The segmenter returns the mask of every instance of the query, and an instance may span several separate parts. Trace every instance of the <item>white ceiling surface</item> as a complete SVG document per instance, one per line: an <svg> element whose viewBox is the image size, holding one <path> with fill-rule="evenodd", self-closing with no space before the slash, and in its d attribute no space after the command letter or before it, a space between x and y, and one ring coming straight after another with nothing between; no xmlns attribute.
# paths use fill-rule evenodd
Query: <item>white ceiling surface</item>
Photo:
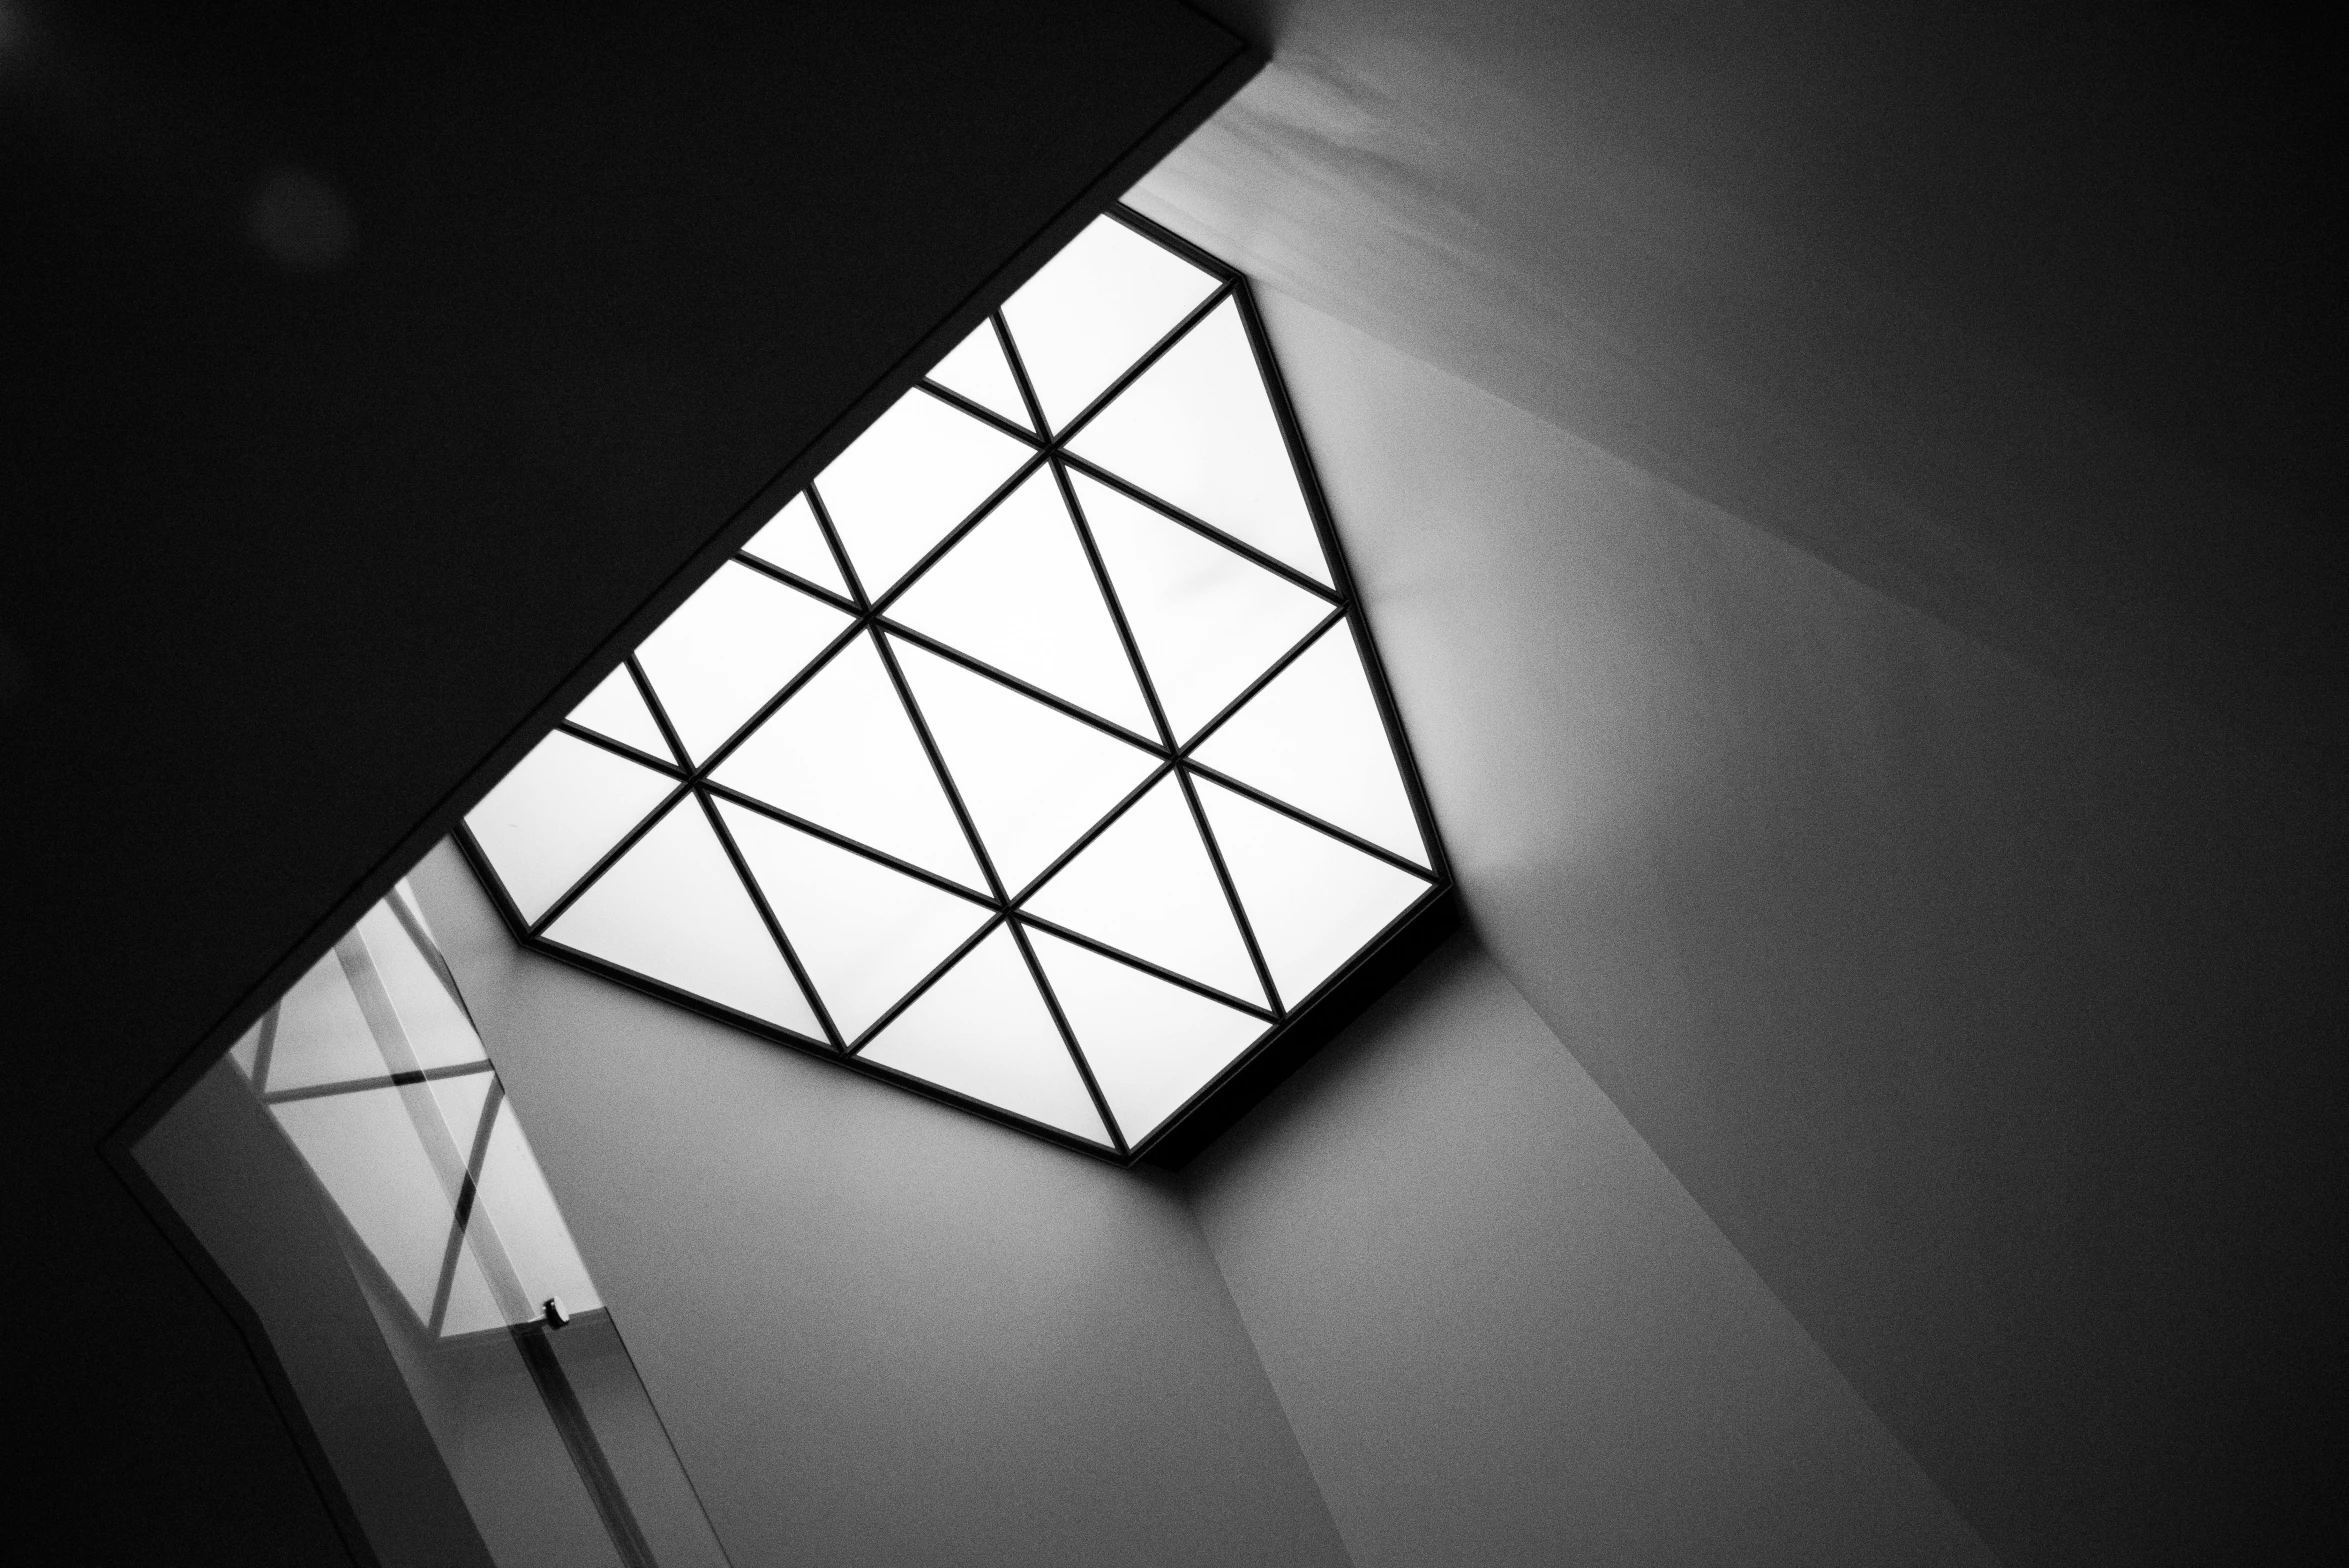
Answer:
<svg viewBox="0 0 2349 1568"><path fill-rule="evenodd" d="M1662 232L1596 227L1600 246L1532 255L1486 220L1535 175L1602 205L1645 177L1553 132L1516 147L1475 142L1480 103L1503 82L1444 75L1460 58L1389 36L1338 63L1293 51L1134 194L1134 203L1266 280L1265 312L1459 871L1472 924L1534 1007L1976 1529L2012 1561L2163 1561L2245 1507L2269 1444L2289 1441L2266 1365L2318 1350L2304 1312L2325 1247L2305 1197L2325 1140L2314 1107L2326 955L2324 864L2339 861L2340 828L2192 718L2093 696L2015 655L2062 623L1948 600L1961 576L1917 567L1937 533L1898 494L1918 473L1834 444L1907 417L1892 391L1864 407L1805 403L1819 388L1732 382L1713 415L1775 391L1785 406L1750 426L1706 415L1745 319L1698 312L1675 278L1756 263L1755 285L1818 292L1810 320L1844 335L1923 330L1819 279L1696 199ZM1654 311L1696 355L1610 355L1609 308ZM1431 104L1378 96L1434 72L1465 106L1466 141L1436 135ZM1750 499L1771 530L1690 494L1686 481ZM1967 429L1912 456L1966 468ZM1772 507L1820 501L1808 538ZM1862 584L1915 588L1931 616Z"/></svg>

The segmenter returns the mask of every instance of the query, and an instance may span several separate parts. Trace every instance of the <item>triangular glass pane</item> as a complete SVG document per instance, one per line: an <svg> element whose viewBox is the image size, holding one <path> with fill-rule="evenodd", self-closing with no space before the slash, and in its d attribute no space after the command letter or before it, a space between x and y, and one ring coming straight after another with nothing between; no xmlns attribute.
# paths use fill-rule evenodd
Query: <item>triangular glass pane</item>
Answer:
<svg viewBox="0 0 2349 1568"><path fill-rule="evenodd" d="M676 787L673 780L592 744L557 731L546 738L465 817L466 825L524 920L533 922Z"/></svg>
<svg viewBox="0 0 2349 1568"><path fill-rule="evenodd" d="M420 1320L428 1319L453 1225L454 1205L445 1193L442 1174L427 1155L400 1089L387 1088L280 1103L271 1110L352 1228Z"/></svg>
<svg viewBox="0 0 2349 1568"><path fill-rule="evenodd" d="M1113 218L1098 218L1007 301L1003 312L1046 418L1058 431L1214 291L1218 280Z"/></svg>
<svg viewBox="0 0 2349 1568"><path fill-rule="evenodd" d="M743 552L809 582L846 596L849 591L804 492L794 495L766 525L743 546Z"/></svg>
<svg viewBox="0 0 2349 1568"><path fill-rule="evenodd" d="M545 933L551 940L705 999L821 1041L823 1032L696 800L687 797L583 893Z"/></svg>
<svg viewBox="0 0 2349 1568"><path fill-rule="evenodd" d="M1202 803L1284 1004L1293 1007L1358 952L1425 891L1430 883L1205 779L1198 780Z"/></svg>
<svg viewBox="0 0 2349 1568"><path fill-rule="evenodd" d="M892 618L1144 736L1155 734L1146 704L1053 474L1041 467L918 580L891 610Z"/></svg>
<svg viewBox="0 0 2349 1568"><path fill-rule="evenodd" d="M536 1304L551 1296L560 1297L567 1312L575 1314L603 1304L509 1100L501 1102L480 1173L477 1213L484 1214L527 1303Z"/></svg>
<svg viewBox="0 0 2349 1568"><path fill-rule="evenodd" d="M815 485L869 597L880 598L948 532L963 521L1032 454L1032 448L918 388L907 393L820 475Z"/></svg>
<svg viewBox="0 0 2349 1568"><path fill-rule="evenodd" d="M892 638L897 657L998 873L1014 896L1147 777L1158 758L909 642Z"/></svg>
<svg viewBox="0 0 2349 1568"><path fill-rule="evenodd" d="M1027 901L1033 914L1245 1000L1263 1002L1262 990L1178 780L1170 775L1150 790Z"/></svg>
<svg viewBox="0 0 2349 1568"><path fill-rule="evenodd" d="M1082 508L1178 744L1185 742L1329 614L1334 606L1193 530L1080 473L1072 475Z"/></svg>
<svg viewBox="0 0 2349 1568"><path fill-rule="evenodd" d="M931 762L870 639L861 636L844 648L768 719L711 775L716 782L978 890L987 886Z"/></svg>
<svg viewBox="0 0 2349 1568"><path fill-rule="evenodd" d="M672 760L670 750L628 669L624 665L607 676L568 716L569 723L630 746L662 761Z"/></svg>
<svg viewBox="0 0 2349 1568"><path fill-rule="evenodd" d="M1095 417L1071 442L1072 451L1326 585L1330 580L1320 544L1235 302L1226 300Z"/></svg>
<svg viewBox="0 0 2349 1568"><path fill-rule="evenodd" d="M1347 626L1339 625L1324 634L1197 749L1196 759L1393 852L1425 865L1425 848L1357 646Z"/></svg>
<svg viewBox="0 0 2349 1568"><path fill-rule="evenodd" d="M637 658L692 760L706 759L849 624L846 615L821 601L731 560L645 640Z"/></svg>
<svg viewBox="0 0 2349 1568"><path fill-rule="evenodd" d="M927 379L976 403L1025 429L1032 427L1013 374L991 319L972 332L929 373Z"/></svg>
<svg viewBox="0 0 2349 1568"><path fill-rule="evenodd" d="M288 991L279 1004L265 1091L272 1093L324 1084L383 1077L391 1071L353 992L339 956L331 950Z"/></svg>
<svg viewBox="0 0 2349 1568"><path fill-rule="evenodd" d="M720 802L727 824L815 989L844 1039L852 1042L989 918L987 909L747 809Z"/></svg>
<svg viewBox="0 0 2349 1568"><path fill-rule="evenodd" d="M1266 1031L1269 1024L1035 928L1029 934L1057 1001L1128 1144L1139 1142Z"/></svg>
<svg viewBox="0 0 2349 1568"><path fill-rule="evenodd" d="M1111 1140L1009 930L1000 926L885 1027L860 1057L1002 1109L1107 1146Z"/></svg>

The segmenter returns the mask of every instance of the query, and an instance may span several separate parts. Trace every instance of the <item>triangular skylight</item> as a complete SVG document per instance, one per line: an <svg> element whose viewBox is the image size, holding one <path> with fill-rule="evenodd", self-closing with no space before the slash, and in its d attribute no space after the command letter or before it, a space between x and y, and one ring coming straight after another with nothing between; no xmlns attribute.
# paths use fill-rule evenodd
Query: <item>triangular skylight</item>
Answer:
<svg viewBox="0 0 2349 1568"><path fill-rule="evenodd" d="M1345 574L1240 278L1122 211L1098 220L800 491L769 507L751 540L467 817L468 843L532 944L1091 1150L1130 1159L1233 1095L1257 1054L1322 1034L1405 930L1429 931L1449 886Z"/></svg>

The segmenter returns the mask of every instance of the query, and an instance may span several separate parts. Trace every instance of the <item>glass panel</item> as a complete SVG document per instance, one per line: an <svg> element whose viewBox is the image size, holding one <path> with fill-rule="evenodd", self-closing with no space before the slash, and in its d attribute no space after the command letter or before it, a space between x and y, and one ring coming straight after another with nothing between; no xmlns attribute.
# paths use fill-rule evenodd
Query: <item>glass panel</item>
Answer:
<svg viewBox="0 0 2349 1568"><path fill-rule="evenodd" d="M584 741L556 731L523 759L466 817L466 825L523 918L533 922L676 787L673 780Z"/></svg>
<svg viewBox="0 0 2349 1568"><path fill-rule="evenodd" d="M734 562L728 562L649 637L638 651L639 662L692 760L703 761L824 649L848 625L848 617L823 602Z"/></svg>
<svg viewBox="0 0 2349 1568"><path fill-rule="evenodd" d="M818 477L816 488L854 564L865 593L876 600L957 524L961 523L1033 453L1030 447L919 389L907 393Z"/></svg>
<svg viewBox="0 0 2349 1568"><path fill-rule="evenodd" d="M1082 474L1072 474L1080 503L1178 744L1183 743L1328 615L1334 606L1196 532Z"/></svg>
<svg viewBox="0 0 2349 1568"><path fill-rule="evenodd" d="M715 781L978 890L986 886L966 837L873 644L862 636L842 650L711 775Z"/></svg>
<svg viewBox="0 0 2349 1568"><path fill-rule="evenodd" d="M453 1222L453 1198L425 1148L400 1089L387 1088L278 1103L273 1109L277 1119L363 1244L422 1324L430 1319Z"/></svg>
<svg viewBox="0 0 2349 1568"><path fill-rule="evenodd" d="M744 553L846 597L849 590L804 493L794 495L764 527L743 546Z"/></svg>
<svg viewBox="0 0 2349 1568"><path fill-rule="evenodd" d="M552 940L696 995L821 1041L823 1033L695 798L683 800L593 884L545 933Z"/></svg>
<svg viewBox="0 0 2349 1568"><path fill-rule="evenodd" d="M337 955L330 952L296 982L281 1001L264 1088L271 1093L323 1084L384 1077L389 1071Z"/></svg>
<svg viewBox="0 0 2349 1568"><path fill-rule="evenodd" d="M1129 1145L1138 1143L1267 1030L1262 1021L1032 927L1028 933L1054 994Z"/></svg>
<svg viewBox="0 0 2349 1568"><path fill-rule="evenodd" d="M1015 894L1146 778L1158 758L914 644L892 638L896 656L1005 888Z"/></svg>
<svg viewBox="0 0 2349 1568"><path fill-rule="evenodd" d="M574 1316L604 1305L510 1103L501 1098L478 1180L477 1211L488 1220L520 1287L524 1304L535 1311L549 1297L559 1299L566 1313Z"/></svg>
<svg viewBox="0 0 2349 1568"><path fill-rule="evenodd" d="M928 380L961 395L1024 428L1033 428L992 321L987 321L971 333L930 372Z"/></svg>
<svg viewBox="0 0 2349 1568"><path fill-rule="evenodd" d="M1003 312L1047 420L1062 429L1105 388L1215 290L1216 279L1110 217L1098 218L1008 301Z"/></svg>
<svg viewBox="0 0 2349 1568"><path fill-rule="evenodd" d="M719 806L754 876L842 1036L852 1042L990 917L989 910L746 809L721 802Z"/></svg>
<svg viewBox="0 0 2349 1568"><path fill-rule="evenodd" d="M570 713L568 722L635 748L663 761L671 760L670 750L628 669L624 665L607 676L588 697Z"/></svg>
<svg viewBox="0 0 2349 1568"><path fill-rule="evenodd" d="M1426 852L1351 629L1341 624L1327 632L1197 749L1198 760L1379 845L1424 864Z"/></svg>
<svg viewBox="0 0 2349 1568"><path fill-rule="evenodd" d="M1069 449L1326 585L1330 580L1318 539L1235 303L1227 299L1076 435Z"/></svg>
<svg viewBox="0 0 2349 1568"><path fill-rule="evenodd" d="M369 912L356 928L390 1004L414 1067L426 1069L486 1060L479 1036L449 987L385 901Z"/></svg>
<svg viewBox="0 0 2349 1568"><path fill-rule="evenodd" d="M1199 779L1200 797L1284 1004L1293 1007L1345 963L1426 890L1429 883L1205 779Z"/></svg>
<svg viewBox="0 0 2349 1568"><path fill-rule="evenodd" d="M265 1018L248 1030L230 1051L230 1058L248 1078L252 1077L257 1067L259 1043L263 1029L271 1026Z"/></svg>
<svg viewBox="0 0 2349 1568"><path fill-rule="evenodd" d="M1248 1001L1263 1001L1259 983L1178 781L1171 775L1158 783L1026 902L1032 913Z"/></svg>
<svg viewBox="0 0 2349 1568"><path fill-rule="evenodd" d="M1111 1141L1008 929L999 927L889 1024L861 1054L863 1058L1104 1145Z"/></svg>
<svg viewBox="0 0 2349 1568"><path fill-rule="evenodd" d="M1146 737L1155 728L1053 474L1042 467L912 586L891 611L892 618Z"/></svg>

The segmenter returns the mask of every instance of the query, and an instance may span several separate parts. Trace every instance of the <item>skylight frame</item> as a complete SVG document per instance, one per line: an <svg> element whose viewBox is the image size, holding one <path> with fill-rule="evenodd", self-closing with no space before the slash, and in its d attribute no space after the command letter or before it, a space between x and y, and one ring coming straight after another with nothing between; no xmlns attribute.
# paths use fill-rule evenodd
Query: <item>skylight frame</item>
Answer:
<svg viewBox="0 0 2349 1568"><path fill-rule="evenodd" d="M667 778L669 793L533 920L518 907L469 825L454 836L521 945L768 1039L1115 1164L1181 1163L1399 976L1457 922L1454 879L1349 566L1246 276L1122 204L1104 215L1213 278L1212 290L1060 429L1050 426L999 301L985 318L1011 370L1032 429L924 376L906 396L929 396L1030 449L1013 471L876 599L869 595L815 480L801 488L846 593L737 548L727 559L833 607L849 620L805 666L697 764L633 649L620 666L657 725L670 755L658 756L564 718L556 730ZM1067 449L1107 407L1227 301L1234 307L1330 577L1328 584ZM891 612L949 552L1038 471L1048 472L1070 516L1158 733L1137 732L891 617ZM711 777L788 701L861 638L877 653L988 884L984 897L942 875L720 782ZM1317 621L1186 740L1177 742L1071 476L1078 473L1265 569L1328 607ZM895 637L1154 755L1153 769L1084 834L1017 889L1004 885L891 645ZM553 939L546 933L617 861L675 811L700 810L825 1033L817 1039ZM718 807L722 800L987 909L987 918L908 992L851 1038L840 1030ZM1352 638L1427 861L1423 865L1199 761L1193 755L1283 671L1331 636ZM1021 907L1168 775L1176 779L1268 1003L1254 1004ZM1009 929L1114 1146L1110 1148L856 1054L997 929ZM1202 778L1428 883L1421 894L1302 998L1283 998L1210 826L1196 781ZM1257 1018L1270 1028L1139 1140L1129 1145L1026 933L1029 926Z"/></svg>

